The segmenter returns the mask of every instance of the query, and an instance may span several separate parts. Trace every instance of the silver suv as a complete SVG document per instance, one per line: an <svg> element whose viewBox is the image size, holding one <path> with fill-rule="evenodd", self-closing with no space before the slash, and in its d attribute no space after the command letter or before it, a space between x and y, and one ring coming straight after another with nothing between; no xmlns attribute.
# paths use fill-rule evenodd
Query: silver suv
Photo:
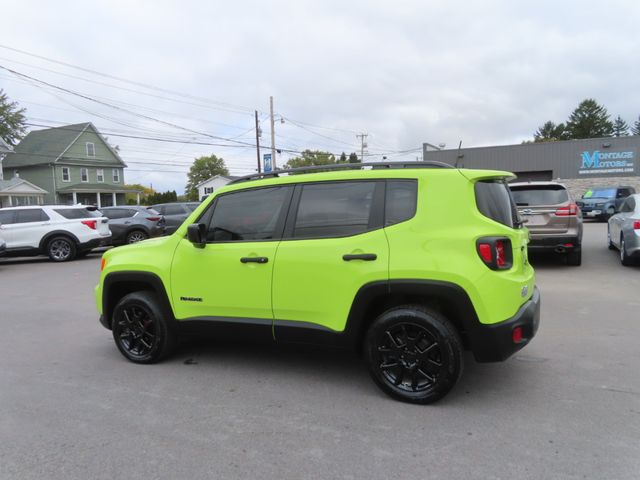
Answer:
<svg viewBox="0 0 640 480"><path fill-rule="evenodd" d="M554 182L510 183L510 188L519 213L530 233L529 251L550 251L566 255L567 264L577 266L581 265L581 244L583 229L582 214L570 193L564 185Z"/></svg>

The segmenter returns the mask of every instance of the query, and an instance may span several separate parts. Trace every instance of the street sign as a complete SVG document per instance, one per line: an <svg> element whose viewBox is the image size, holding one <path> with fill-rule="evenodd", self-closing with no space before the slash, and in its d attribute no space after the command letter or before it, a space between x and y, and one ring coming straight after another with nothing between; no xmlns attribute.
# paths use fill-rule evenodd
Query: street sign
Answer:
<svg viewBox="0 0 640 480"><path fill-rule="evenodd" d="M270 153L268 154L263 154L263 170L266 174L267 173L272 171L272 154Z"/></svg>

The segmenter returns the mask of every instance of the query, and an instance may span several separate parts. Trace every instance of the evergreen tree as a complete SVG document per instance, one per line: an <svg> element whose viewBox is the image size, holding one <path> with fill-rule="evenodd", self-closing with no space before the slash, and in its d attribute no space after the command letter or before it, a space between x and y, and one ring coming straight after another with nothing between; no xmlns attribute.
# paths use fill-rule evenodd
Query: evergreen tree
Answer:
<svg viewBox="0 0 640 480"><path fill-rule="evenodd" d="M361 161L355 152L350 153L350 154L348 159L349 163L360 163Z"/></svg>
<svg viewBox="0 0 640 480"><path fill-rule="evenodd" d="M605 107L600 105L593 99L585 99L579 105L571 114L566 126L571 139L580 139L604 137L612 136L614 132L614 127L609 115Z"/></svg>
<svg viewBox="0 0 640 480"><path fill-rule="evenodd" d="M638 120L636 120L631 128L632 134L635 135L640 135L640 117L639 115Z"/></svg>
<svg viewBox="0 0 640 480"><path fill-rule="evenodd" d="M342 152L339 159L338 163L346 163L347 161L347 157L345 153L346 152Z"/></svg>
<svg viewBox="0 0 640 480"><path fill-rule="evenodd" d="M566 127L565 123L556 124L552 121L548 121L538 128L538 129L534 134L534 142L538 143L543 142L555 141L568 139L569 137Z"/></svg>
<svg viewBox="0 0 640 480"><path fill-rule="evenodd" d="M613 126L613 132L615 137L625 136L629 135L629 127L627 123L622 119L619 114L614 121Z"/></svg>

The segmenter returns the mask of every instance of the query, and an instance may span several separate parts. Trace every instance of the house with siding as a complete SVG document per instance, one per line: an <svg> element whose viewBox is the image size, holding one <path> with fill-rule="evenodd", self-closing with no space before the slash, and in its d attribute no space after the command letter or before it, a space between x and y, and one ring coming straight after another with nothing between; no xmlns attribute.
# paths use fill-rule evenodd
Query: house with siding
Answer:
<svg viewBox="0 0 640 480"><path fill-rule="evenodd" d="M202 200L219 188L229 183L239 177L228 175L216 175L196 185L198 192L198 199Z"/></svg>
<svg viewBox="0 0 640 480"><path fill-rule="evenodd" d="M46 191L44 202L48 204L94 204L99 207L125 204L125 193L137 193L124 187L124 169L126 165L116 150L109 145L91 122L32 131L14 148L14 152L5 158L2 167L5 178L20 178Z"/></svg>

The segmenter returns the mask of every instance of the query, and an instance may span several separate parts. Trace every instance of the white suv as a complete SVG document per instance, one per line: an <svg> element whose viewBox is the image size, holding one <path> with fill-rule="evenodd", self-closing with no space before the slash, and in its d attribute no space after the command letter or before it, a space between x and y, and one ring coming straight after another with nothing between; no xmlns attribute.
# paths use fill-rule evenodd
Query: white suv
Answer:
<svg viewBox="0 0 640 480"><path fill-rule="evenodd" d="M10 256L48 255L51 260L58 262L68 261L87 253L92 249L105 244L109 241L111 234L108 224L108 219L93 207L79 206L33 206L0 208L0 235L6 242L5 255Z"/></svg>

